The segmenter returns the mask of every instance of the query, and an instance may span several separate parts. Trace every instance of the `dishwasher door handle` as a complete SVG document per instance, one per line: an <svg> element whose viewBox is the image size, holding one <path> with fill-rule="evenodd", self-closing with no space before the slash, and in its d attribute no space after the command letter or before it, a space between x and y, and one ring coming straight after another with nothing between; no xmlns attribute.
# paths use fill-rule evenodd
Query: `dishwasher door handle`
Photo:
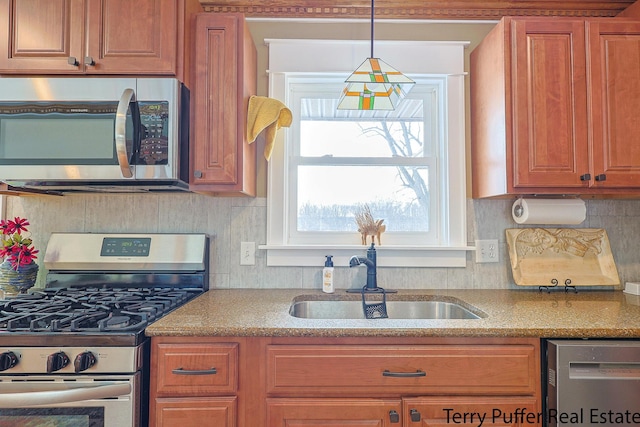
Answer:
<svg viewBox="0 0 640 427"><path fill-rule="evenodd" d="M600 362L569 362L569 379L576 379L611 380L616 379L640 379L640 362L632 363Z"/></svg>

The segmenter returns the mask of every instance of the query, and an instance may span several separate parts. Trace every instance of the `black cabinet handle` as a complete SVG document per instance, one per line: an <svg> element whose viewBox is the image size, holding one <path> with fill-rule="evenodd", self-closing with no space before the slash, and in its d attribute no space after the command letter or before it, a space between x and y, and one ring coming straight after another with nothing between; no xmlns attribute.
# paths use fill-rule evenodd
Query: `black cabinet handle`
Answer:
<svg viewBox="0 0 640 427"><path fill-rule="evenodd" d="M584 174L580 176L580 180L583 181L587 181L591 180L591 174L587 173L588 174Z"/></svg>
<svg viewBox="0 0 640 427"><path fill-rule="evenodd" d="M422 377L426 376L426 372L419 370L418 370L414 372L393 372L386 370L385 369L382 373L383 376L390 377Z"/></svg>
<svg viewBox="0 0 640 427"><path fill-rule="evenodd" d="M210 375L217 374L217 369L215 368L208 369L202 370L186 370L181 367L172 370L172 373L178 375Z"/></svg>
<svg viewBox="0 0 640 427"><path fill-rule="evenodd" d="M421 421L421 415L419 411L415 409L411 409L409 415L410 413L410 420L413 422L417 422Z"/></svg>
<svg viewBox="0 0 640 427"><path fill-rule="evenodd" d="M595 177L596 182L597 181L606 181L606 174L600 174Z"/></svg>
<svg viewBox="0 0 640 427"><path fill-rule="evenodd" d="M398 413L394 410L389 411L390 423L398 423L400 422L400 418Z"/></svg>

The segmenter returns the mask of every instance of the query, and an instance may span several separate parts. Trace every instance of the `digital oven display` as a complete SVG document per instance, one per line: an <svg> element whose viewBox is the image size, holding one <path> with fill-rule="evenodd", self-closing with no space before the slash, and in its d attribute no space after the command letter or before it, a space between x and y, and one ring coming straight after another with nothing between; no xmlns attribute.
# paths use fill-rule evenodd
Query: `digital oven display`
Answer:
<svg viewBox="0 0 640 427"><path fill-rule="evenodd" d="M116 256L139 257L144 257L149 256L151 238L122 238L108 237L103 239L100 256Z"/></svg>

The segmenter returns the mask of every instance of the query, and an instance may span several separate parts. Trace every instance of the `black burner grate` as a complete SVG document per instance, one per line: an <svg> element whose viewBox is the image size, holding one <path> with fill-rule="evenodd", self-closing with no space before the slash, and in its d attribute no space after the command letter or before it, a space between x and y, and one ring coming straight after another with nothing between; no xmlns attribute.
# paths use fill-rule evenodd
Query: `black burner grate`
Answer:
<svg viewBox="0 0 640 427"><path fill-rule="evenodd" d="M10 300L0 302L0 331L17 332L100 332L113 333L135 331L142 331L147 325L201 293L201 290L161 288L128 289L118 288L65 288L63 289L45 289L22 295Z"/></svg>

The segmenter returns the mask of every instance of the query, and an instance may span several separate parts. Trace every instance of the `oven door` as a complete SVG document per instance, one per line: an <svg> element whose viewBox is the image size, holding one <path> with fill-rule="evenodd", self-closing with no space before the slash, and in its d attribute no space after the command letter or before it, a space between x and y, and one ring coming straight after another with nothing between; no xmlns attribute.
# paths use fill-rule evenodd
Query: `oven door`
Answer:
<svg viewBox="0 0 640 427"><path fill-rule="evenodd" d="M27 376L0 376L0 426L7 427L54 425L59 426L90 427L119 427L140 425L140 373L134 375L112 376L105 378L74 376Z"/></svg>

